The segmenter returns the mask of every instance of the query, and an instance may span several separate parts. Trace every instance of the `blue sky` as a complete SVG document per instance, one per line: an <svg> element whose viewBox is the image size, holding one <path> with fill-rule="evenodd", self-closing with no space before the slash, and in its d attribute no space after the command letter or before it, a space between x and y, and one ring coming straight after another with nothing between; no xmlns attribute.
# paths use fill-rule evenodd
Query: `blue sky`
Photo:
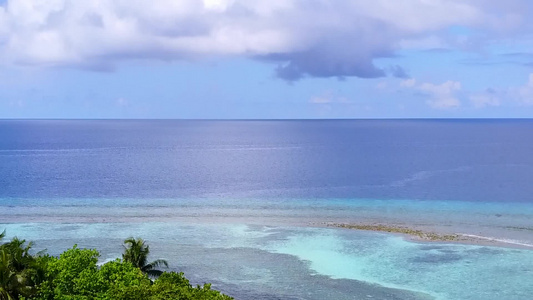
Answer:
<svg viewBox="0 0 533 300"><path fill-rule="evenodd" d="M149 2L137 0L0 0L0 118L268 118L452 118L533 117L533 2L528 0L397 0L337 0L156 0Z"/></svg>

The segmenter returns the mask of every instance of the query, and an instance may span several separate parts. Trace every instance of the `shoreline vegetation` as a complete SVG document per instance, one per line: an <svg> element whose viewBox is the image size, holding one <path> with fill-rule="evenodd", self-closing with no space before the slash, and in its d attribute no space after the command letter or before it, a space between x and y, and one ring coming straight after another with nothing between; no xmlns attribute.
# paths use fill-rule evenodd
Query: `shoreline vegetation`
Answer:
<svg viewBox="0 0 533 300"><path fill-rule="evenodd" d="M57 257L46 254L42 251L35 254L30 253L33 243L15 237L9 242L0 243L0 295L0 300L38 300L71 299L81 300L114 299L120 300L135 299L157 300L170 299L197 300L232 300L233 298L211 288L211 284L192 286L182 272L165 272L157 269L162 266L168 267L167 261L159 259L148 263L149 247L142 239L129 238L124 241L124 252L122 259L118 259L98 265L99 252L95 249L80 249L75 245L61 254ZM0 242L5 236L5 231L0 234Z"/></svg>

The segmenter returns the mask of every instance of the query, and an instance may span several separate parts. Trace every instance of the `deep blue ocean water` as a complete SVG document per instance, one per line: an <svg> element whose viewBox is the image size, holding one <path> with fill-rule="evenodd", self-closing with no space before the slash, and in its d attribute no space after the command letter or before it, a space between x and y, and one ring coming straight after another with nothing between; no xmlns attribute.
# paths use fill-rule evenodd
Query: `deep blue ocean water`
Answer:
<svg viewBox="0 0 533 300"><path fill-rule="evenodd" d="M533 175L533 120L454 120L274 121L59 121L0 121L0 197L32 198L87 197L113 198L235 197L354 198L481 201L486 202L533 202L533 185L529 184Z"/></svg>
<svg viewBox="0 0 533 300"><path fill-rule="evenodd" d="M174 262L170 267L187 272L196 282L208 281L239 299L398 299L531 299L533 290L533 237L533 120L335 120L247 121L105 120L0 120L0 231L5 226L8 235L31 239L54 255L75 244L102 249L102 260L120 256L122 239L132 235L141 236L149 241L155 254ZM465 233L524 247L520 249L451 244L418 244L385 234L313 227L324 222L360 222L391 223L444 232Z"/></svg>

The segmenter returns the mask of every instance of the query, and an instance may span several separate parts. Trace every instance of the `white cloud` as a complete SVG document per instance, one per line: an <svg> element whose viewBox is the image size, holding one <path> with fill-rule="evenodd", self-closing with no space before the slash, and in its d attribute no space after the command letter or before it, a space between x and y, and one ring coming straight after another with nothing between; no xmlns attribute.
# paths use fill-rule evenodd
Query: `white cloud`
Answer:
<svg viewBox="0 0 533 300"><path fill-rule="evenodd" d="M209 9L219 11L224 11L235 1L231 0L203 0L204 7L209 10Z"/></svg>
<svg viewBox="0 0 533 300"><path fill-rule="evenodd" d="M426 99L426 104L435 109L452 109L460 107L464 104L469 104L471 108L482 109L492 107L508 107L533 106L533 73L530 73L525 83L520 85L502 88L493 87L489 87L482 91L474 91L464 90L460 82L450 80L439 84L424 82L420 82L413 78L402 80L399 84L400 89L409 90L421 95ZM469 100L469 103L463 103L461 99ZM391 85L390 90L395 88Z"/></svg>
<svg viewBox="0 0 533 300"><path fill-rule="evenodd" d="M472 94L469 98L473 106L477 108L483 108L489 106L499 106L501 105L501 101L499 96L498 96L496 91L489 89L488 90L482 93Z"/></svg>
<svg viewBox="0 0 533 300"><path fill-rule="evenodd" d="M476 108L483 108L491 106L533 106L533 73L531 73L526 81L523 85L507 87L502 89L488 88L484 91L479 93L472 93L469 97L471 104Z"/></svg>
<svg viewBox="0 0 533 300"><path fill-rule="evenodd" d="M518 97L522 105L533 105L533 74L532 72L529 76L527 83L522 86L518 88Z"/></svg>
<svg viewBox="0 0 533 300"><path fill-rule="evenodd" d="M461 83L456 81L447 81L443 83L439 84L427 83L419 83L414 79L403 80L400 85L405 88L413 89L424 94L427 98L426 103L431 107L435 109L450 109L460 107L461 103L456 94L461 90Z"/></svg>
<svg viewBox="0 0 533 300"><path fill-rule="evenodd" d="M409 87L411 88L415 86L417 82L416 79L412 78L410 79L404 80L399 84L403 87Z"/></svg>
<svg viewBox="0 0 533 300"><path fill-rule="evenodd" d="M494 0L405 0L401 1L379 0L374 1L358 0L311 0L307 1L291 0L156 0L149 2L138 0L9 0L5 7L0 6L0 63L46 66L69 66L98 69L110 69L126 59L186 60L217 56L242 56L270 61L278 65L276 73L286 80L296 80L306 76L327 77L377 77L385 75L385 71L374 66L374 59L391 55L400 47L433 47L442 43L439 34L451 25L470 26L503 32L529 29L525 24L530 17L524 7L530 5L527 0L508 0L505 6Z"/></svg>
<svg viewBox="0 0 533 300"><path fill-rule="evenodd" d="M423 50L428 49L433 49L446 48L450 45L441 37L434 35L430 36L426 36L410 38L402 39L398 44L401 48L406 49L419 49Z"/></svg>

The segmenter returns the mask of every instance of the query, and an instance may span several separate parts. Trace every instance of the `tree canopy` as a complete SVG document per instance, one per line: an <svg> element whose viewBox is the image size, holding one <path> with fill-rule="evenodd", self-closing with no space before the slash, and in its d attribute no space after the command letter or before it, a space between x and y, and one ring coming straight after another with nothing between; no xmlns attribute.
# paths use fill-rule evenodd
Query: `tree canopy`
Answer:
<svg viewBox="0 0 533 300"><path fill-rule="evenodd" d="M100 266L98 264L99 252L95 249L80 249L75 245L57 257L39 253L35 255L29 254L33 244L14 237L11 241L0 245L0 300L20 300L24 299L47 300L59 299L72 300L115 299L119 300L138 299L156 300L169 299L192 300L229 300L233 298L211 289L211 284L192 286L183 273L173 272L165 272L155 269L160 266L168 266L167 262L161 259L147 264L149 248L142 239L129 238L125 240L126 247L123 258L108 262ZM0 242L5 236L5 231L0 236Z"/></svg>

